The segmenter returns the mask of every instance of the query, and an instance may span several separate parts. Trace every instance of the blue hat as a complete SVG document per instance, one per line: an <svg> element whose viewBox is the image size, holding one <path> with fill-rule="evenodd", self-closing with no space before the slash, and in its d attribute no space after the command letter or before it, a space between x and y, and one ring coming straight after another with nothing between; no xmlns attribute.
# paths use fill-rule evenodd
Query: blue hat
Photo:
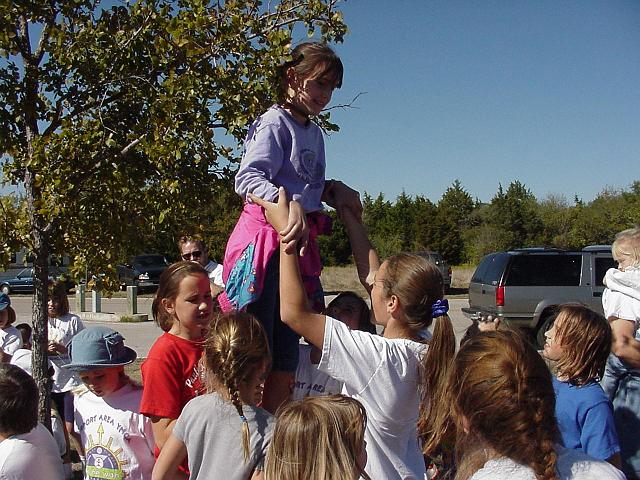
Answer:
<svg viewBox="0 0 640 480"><path fill-rule="evenodd" d="M4 293L0 293L0 311L4 310L12 304L8 295Z"/></svg>
<svg viewBox="0 0 640 480"><path fill-rule="evenodd" d="M120 333L109 328L100 326L87 328L81 331L74 336L69 346L69 353L71 357L71 363L63 366L65 368L76 371L82 371L130 364L136 359L137 355L134 350L124 345L124 339Z"/></svg>

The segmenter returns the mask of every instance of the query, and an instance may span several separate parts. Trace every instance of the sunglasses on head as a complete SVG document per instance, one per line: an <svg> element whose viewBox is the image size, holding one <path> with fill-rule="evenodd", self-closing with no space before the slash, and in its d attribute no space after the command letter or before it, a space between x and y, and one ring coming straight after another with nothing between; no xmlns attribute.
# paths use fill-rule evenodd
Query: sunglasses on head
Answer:
<svg viewBox="0 0 640 480"><path fill-rule="evenodd" d="M195 251L194 251L182 254L182 259L186 261L193 259L197 259L201 257L203 251L197 250Z"/></svg>

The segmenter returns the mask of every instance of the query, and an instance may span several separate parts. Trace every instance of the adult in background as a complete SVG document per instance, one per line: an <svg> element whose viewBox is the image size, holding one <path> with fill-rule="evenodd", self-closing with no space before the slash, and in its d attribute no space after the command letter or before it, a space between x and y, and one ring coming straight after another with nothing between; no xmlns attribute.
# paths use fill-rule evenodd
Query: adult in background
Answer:
<svg viewBox="0 0 640 480"><path fill-rule="evenodd" d="M207 271L212 287L212 293L215 297L224 287L224 283L222 279L222 273L223 265L216 262L208 257L208 250L203 240L192 236L182 236L178 242L178 247L182 260L195 262L199 264Z"/></svg>

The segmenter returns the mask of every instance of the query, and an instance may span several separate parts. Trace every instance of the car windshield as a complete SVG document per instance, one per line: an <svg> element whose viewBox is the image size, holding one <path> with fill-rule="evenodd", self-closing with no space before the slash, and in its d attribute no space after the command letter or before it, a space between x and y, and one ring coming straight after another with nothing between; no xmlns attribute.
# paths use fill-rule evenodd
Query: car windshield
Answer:
<svg viewBox="0 0 640 480"><path fill-rule="evenodd" d="M32 277L33 275L33 269L31 268L25 268L18 273L17 277L19 278Z"/></svg>
<svg viewBox="0 0 640 480"><path fill-rule="evenodd" d="M443 258L441 254L434 252L417 252L417 255L421 256L430 262L436 265L441 265L443 262Z"/></svg>

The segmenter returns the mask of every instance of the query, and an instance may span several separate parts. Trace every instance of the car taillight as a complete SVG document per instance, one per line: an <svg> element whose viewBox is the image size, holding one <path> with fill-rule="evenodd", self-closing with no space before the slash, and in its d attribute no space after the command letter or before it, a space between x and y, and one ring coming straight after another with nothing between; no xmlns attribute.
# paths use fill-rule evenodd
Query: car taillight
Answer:
<svg viewBox="0 0 640 480"><path fill-rule="evenodd" d="M496 288L496 293L495 291L496 297L495 302L496 306L504 306L505 294L503 285L501 285Z"/></svg>

